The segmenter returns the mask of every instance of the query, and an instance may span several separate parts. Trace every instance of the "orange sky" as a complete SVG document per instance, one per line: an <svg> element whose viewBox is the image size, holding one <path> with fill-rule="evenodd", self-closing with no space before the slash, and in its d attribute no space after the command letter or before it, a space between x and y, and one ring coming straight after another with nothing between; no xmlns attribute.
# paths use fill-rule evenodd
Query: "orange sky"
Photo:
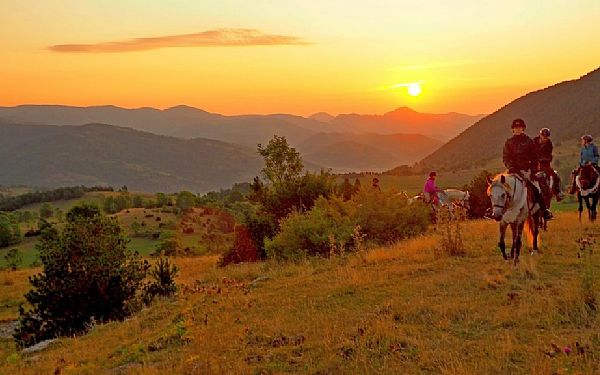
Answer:
<svg viewBox="0 0 600 375"><path fill-rule="evenodd" d="M4 0L0 4L0 88L0 105L37 104L97 105L112 104L127 107L151 106L161 108L185 104L224 114L285 112L306 115L319 111L333 113L382 113L403 105L425 112L489 113L525 93L568 79L574 79L599 66L600 1L517 1L487 2L466 0L446 1L342 1L270 0L204 2L192 1L129 1L125 2ZM405 83L421 82L422 93L415 97L408 95Z"/></svg>

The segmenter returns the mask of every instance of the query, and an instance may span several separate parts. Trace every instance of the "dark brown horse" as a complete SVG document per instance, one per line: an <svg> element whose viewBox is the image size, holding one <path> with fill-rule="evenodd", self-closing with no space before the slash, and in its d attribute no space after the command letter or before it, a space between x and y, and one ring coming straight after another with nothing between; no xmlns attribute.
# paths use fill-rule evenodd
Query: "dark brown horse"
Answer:
<svg viewBox="0 0 600 375"><path fill-rule="evenodd" d="M579 205L578 209L579 213L579 220L581 221L583 206L583 201L585 201L590 221L595 221L597 214L596 210L599 196L600 175L594 165L588 164L579 168L578 172L575 176L576 190Z"/></svg>

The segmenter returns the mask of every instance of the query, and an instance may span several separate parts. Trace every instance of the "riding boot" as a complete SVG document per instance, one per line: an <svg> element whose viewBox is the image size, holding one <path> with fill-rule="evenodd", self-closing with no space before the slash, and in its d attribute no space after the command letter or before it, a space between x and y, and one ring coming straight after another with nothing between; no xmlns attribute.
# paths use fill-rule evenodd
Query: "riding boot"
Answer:
<svg viewBox="0 0 600 375"><path fill-rule="evenodd" d="M554 189L554 193L556 197L557 202L559 202L563 200L564 199L564 195L562 191L561 184L561 179L559 175L555 170L554 172L554 177L556 182L555 182L553 187Z"/></svg>
<svg viewBox="0 0 600 375"><path fill-rule="evenodd" d="M550 220L554 217L553 216L550 210L547 209L543 196L539 190L532 184L534 188L533 191L534 191L535 199L540 207L540 211L542 215L545 220Z"/></svg>

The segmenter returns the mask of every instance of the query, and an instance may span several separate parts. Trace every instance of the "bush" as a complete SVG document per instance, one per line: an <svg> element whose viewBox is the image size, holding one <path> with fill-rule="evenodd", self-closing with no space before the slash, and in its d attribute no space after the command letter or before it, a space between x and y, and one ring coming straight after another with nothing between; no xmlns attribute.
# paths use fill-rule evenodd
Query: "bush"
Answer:
<svg viewBox="0 0 600 375"><path fill-rule="evenodd" d="M452 256L462 256L466 254L465 247L464 247L461 224L466 217L466 212L464 209L457 207L452 212L446 207L441 207L436 214L436 222L440 228L441 238L439 250L440 253Z"/></svg>
<svg viewBox="0 0 600 375"><path fill-rule="evenodd" d="M5 247L17 244L21 241L21 234L19 226L14 216L9 214L0 212L0 247Z"/></svg>
<svg viewBox="0 0 600 375"><path fill-rule="evenodd" d="M488 183L487 179L493 175L487 171L482 171L479 175L475 176L470 183L464 186L463 189L469 191L469 208L468 213L471 218L483 218L485 215L491 207L491 202L487 194Z"/></svg>
<svg viewBox="0 0 600 375"><path fill-rule="evenodd" d="M150 270L150 275L153 280L144 287L143 300L145 304L150 304L154 298L154 297L159 296L165 297L174 295L177 291L177 287L175 283L175 278L179 271L178 267L170 262L168 258L159 258L153 269Z"/></svg>
<svg viewBox="0 0 600 375"><path fill-rule="evenodd" d="M309 255L329 256L332 249L348 250L353 246L351 241L356 223L354 212L354 207L351 203L347 203L338 198L332 198L328 200L324 198L319 198L312 210L305 213L293 212L280 223L280 231L271 239L265 239L265 249L267 257L276 259L297 260Z"/></svg>
<svg viewBox="0 0 600 375"><path fill-rule="evenodd" d="M22 255L17 248L12 248L5 254L4 258L6 263L6 267L12 270L16 270L18 267L22 262Z"/></svg>
<svg viewBox="0 0 600 375"><path fill-rule="evenodd" d="M409 205L406 197L399 195L392 191L388 192L382 192L368 188L362 189L353 197L352 201L356 206L356 224L360 225L362 233L366 236L366 241L376 244L387 244L399 240L411 237L423 233L428 227L430 223L429 211L427 206L417 204Z"/></svg>
<svg viewBox="0 0 600 375"><path fill-rule="evenodd" d="M127 241L116 219L105 217L97 206L83 204L70 210L67 215L67 222L61 232L52 226L45 228L37 247L43 267L43 272L30 278L33 289L24 296L32 307L29 311L20 308L20 322L13 336L20 347L28 346L53 337L79 334L85 332L91 321L105 322L111 320L121 320L131 313L136 294L145 276L148 263L142 262L138 254L127 250Z"/></svg>
<svg viewBox="0 0 600 375"><path fill-rule="evenodd" d="M251 234L246 227L242 225L237 225L234 230L234 242L232 246L223 256L219 261L219 266L225 266L229 264L236 264L244 262L255 262L260 259L258 251L252 240Z"/></svg>

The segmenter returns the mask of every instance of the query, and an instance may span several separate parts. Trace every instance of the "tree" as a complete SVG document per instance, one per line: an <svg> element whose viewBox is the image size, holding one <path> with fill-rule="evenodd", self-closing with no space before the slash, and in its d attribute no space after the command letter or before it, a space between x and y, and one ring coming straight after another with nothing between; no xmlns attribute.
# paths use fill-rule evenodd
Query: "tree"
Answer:
<svg viewBox="0 0 600 375"><path fill-rule="evenodd" d="M54 212L52 207L53 206L48 203L43 203L40 208L39 210L39 214L41 218L47 219L53 216Z"/></svg>
<svg viewBox="0 0 600 375"><path fill-rule="evenodd" d="M463 189L469 191L469 208L468 212L470 217L475 218L482 218L491 207L491 202L487 194L488 184L487 179L493 175L487 171L483 171L473 178L470 183L464 186Z"/></svg>
<svg viewBox="0 0 600 375"><path fill-rule="evenodd" d="M343 184L342 182L341 190L341 194L343 198L344 201L350 200L352 198L353 192L353 187L350 183L348 178L345 178Z"/></svg>
<svg viewBox="0 0 600 375"><path fill-rule="evenodd" d="M258 152L264 159L265 165L262 171L263 176L270 182L275 185L279 185L299 178L303 169L303 164L299 153L293 148L288 145L286 138L275 135L264 148L259 143L258 148Z"/></svg>
<svg viewBox="0 0 600 375"><path fill-rule="evenodd" d="M29 311L20 308L20 323L14 335L15 340L19 346L29 346L43 340L59 336L79 334L85 332L92 320L100 322L125 319L133 310L133 302L144 278L148 267L146 262L142 262L138 254L127 249L127 241L116 219L104 216L98 207L90 204L82 204L71 209L67 214L65 227L60 231L54 226L46 227L37 246L44 270L30 279L33 289L24 296L32 307Z"/></svg>
<svg viewBox="0 0 600 375"><path fill-rule="evenodd" d="M132 207L136 208L140 208L144 207L144 201L142 196L140 195L134 195L132 201Z"/></svg>
<svg viewBox="0 0 600 375"><path fill-rule="evenodd" d="M102 209L108 214L114 214L118 212L119 212L119 207L117 206L117 202L114 197L110 196L112 197L106 197L102 206Z"/></svg>
<svg viewBox="0 0 600 375"><path fill-rule="evenodd" d="M356 193L360 191L361 189L361 184L359 178L356 178L354 184L354 193Z"/></svg>
<svg viewBox="0 0 600 375"><path fill-rule="evenodd" d="M4 247L17 244L21 241L21 234L19 226L14 216L9 214L0 212L0 247Z"/></svg>
<svg viewBox="0 0 600 375"><path fill-rule="evenodd" d="M169 201L167 195L159 192L160 193L156 193L157 206L160 207L162 207L167 206Z"/></svg>
<svg viewBox="0 0 600 375"><path fill-rule="evenodd" d="M196 202L196 195L188 191L182 191L177 194L176 202L176 206L182 210L186 210L190 209L194 207Z"/></svg>

